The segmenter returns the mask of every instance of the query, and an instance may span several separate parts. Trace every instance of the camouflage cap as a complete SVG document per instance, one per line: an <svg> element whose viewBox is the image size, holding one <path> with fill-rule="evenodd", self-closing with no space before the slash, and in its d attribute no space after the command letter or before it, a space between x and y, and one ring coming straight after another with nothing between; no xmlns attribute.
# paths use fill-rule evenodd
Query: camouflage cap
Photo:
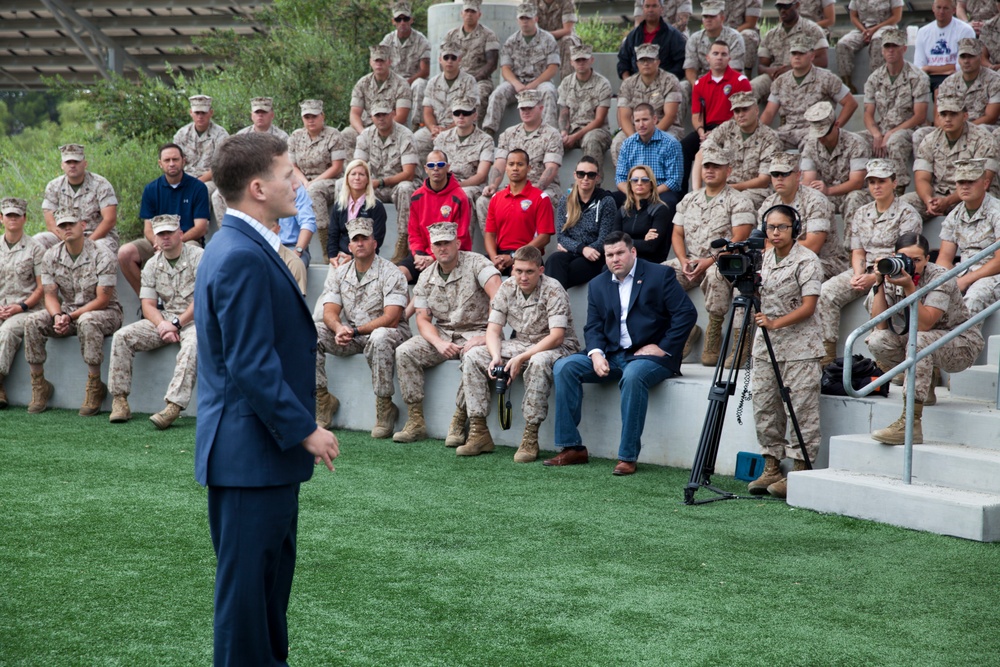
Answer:
<svg viewBox="0 0 1000 667"><path fill-rule="evenodd" d="M457 223L447 222L438 222L428 226L431 243L446 242L457 240L457 233L458 227Z"/></svg>
<svg viewBox="0 0 1000 667"><path fill-rule="evenodd" d="M63 162L72 161L81 161L85 160L84 145L72 143L73 144L66 144L59 147Z"/></svg>
<svg viewBox="0 0 1000 667"><path fill-rule="evenodd" d="M375 100L372 104L369 110L370 114L373 116L380 114L392 114L394 111L394 107L391 102L384 100Z"/></svg>
<svg viewBox="0 0 1000 667"><path fill-rule="evenodd" d="M391 51L389 47L384 45L376 45L370 47L370 60L376 60L391 61Z"/></svg>
<svg viewBox="0 0 1000 667"><path fill-rule="evenodd" d="M452 102L450 109L452 112L460 110L463 111L475 111L478 107L478 103L472 99L464 97L459 97Z"/></svg>
<svg viewBox="0 0 1000 667"><path fill-rule="evenodd" d="M481 11L482 0L463 0L463 11L473 10L478 12Z"/></svg>
<svg viewBox="0 0 1000 667"><path fill-rule="evenodd" d="M987 159L968 159L966 160L959 160L954 163L955 171L955 181L957 182L978 180L985 173Z"/></svg>
<svg viewBox="0 0 1000 667"><path fill-rule="evenodd" d="M8 197L0 200L0 214L6 215L11 214L22 216L26 214L27 206L27 200L20 198Z"/></svg>
<svg viewBox="0 0 1000 667"><path fill-rule="evenodd" d="M356 236L360 235L366 237L371 237L373 234L373 223L372 219L364 217L358 217L346 223L346 227L348 234L348 238L352 239Z"/></svg>
<svg viewBox="0 0 1000 667"><path fill-rule="evenodd" d="M572 47L570 53L571 60L586 59L593 57L593 48L589 45L581 44Z"/></svg>
<svg viewBox="0 0 1000 667"><path fill-rule="evenodd" d="M875 158L868 161L866 165L866 178L872 177L877 178L890 178L895 175L896 171L895 165L891 159Z"/></svg>
<svg viewBox="0 0 1000 667"><path fill-rule="evenodd" d="M770 163L769 174L793 172L799 171L799 161L800 157L797 153L779 152L773 155Z"/></svg>
<svg viewBox="0 0 1000 667"><path fill-rule="evenodd" d="M464 48L459 42L452 40L445 40L440 44L439 53L440 56L451 55L462 57L464 54Z"/></svg>
<svg viewBox="0 0 1000 667"><path fill-rule="evenodd" d="M965 103L963 99L957 96L945 95L939 95L936 104L936 109L939 113L943 111L960 112L966 111Z"/></svg>
<svg viewBox="0 0 1000 667"><path fill-rule="evenodd" d="M659 50L659 46L651 43L652 44L643 44L635 48L635 52L637 60L646 59L659 59L660 52Z"/></svg>
<svg viewBox="0 0 1000 667"><path fill-rule="evenodd" d="M958 43L958 55L960 56L966 54L977 55L981 55L983 48L983 44L979 39L973 38L961 38Z"/></svg>
<svg viewBox="0 0 1000 667"><path fill-rule="evenodd" d="M814 36L802 33L800 33L793 36L789 41L789 53L806 53L814 50L816 42Z"/></svg>
<svg viewBox="0 0 1000 667"><path fill-rule="evenodd" d="M730 151L724 148L710 145L702 150L702 164L727 165L731 164L732 158Z"/></svg>
<svg viewBox="0 0 1000 667"><path fill-rule="evenodd" d="M804 119L810 124L809 131L809 137L818 138L825 136L829 132L835 121L834 108L832 104L828 101L824 100L816 103L809 107L804 114Z"/></svg>
<svg viewBox="0 0 1000 667"><path fill-rule="evenodd" d="M752 91L744 91L742 92L733 93L729 98L731 109L743 108L757 105L757 99L755 95Z"/></svg>
<svg viewBox="0 0 1000 667"><path fill-rule="evenodd" d="M531 90L525 90L517 94L518 108L527 108L534 107L542 103L542 97L539 91L533 89Z"/></svg>
<svg viewBox="0 0 1000 667"><path fill-rule="evenodd" d="M212 103L212 97L205 95L195 95L190 97L189 96L190 110L196 112L207 112L211 111Z"/></svg>
<svg viewBox="0 0 1000 667"><path fill-rule="evenodd" d="M55 225L60 226L64 224L75 224L81 220L79 213L76 209L70 208L60 208L54 213Z"/></svg>
<svg viewBox="0 0 1000 667"><path fill-rule="evenodd" d="M883 46L889 44L900 46L901 45L907 45L908 41L907 36L905 31L895 27L885 29L881 36Z"/></svg>
<svg viewBox="0 0 1000 667"><path fill-rule="evenodd" d="M537 10L535 4L532 2L521 2L517 7L516 14L516 18L520 19L524 17L533 18L537 15Z"/></svg>
<svg viewBox="0 0 1000 667"><path fill-rule="evenodd" d="M265 111L269 112L273 110L273 98L269 97L256 97L251 100L251 112L261 111Z"/></svg>
<svg viewBox="0 0 1000 667"><path fill-rule="evenodd" d="M718 0L707 0L701 4L701 16L716 16L725 12L725 3Z"/></svg>
<svg viewBox="0 0 1000 667"><path fill-rule="evenodd" d="M323 113L324 105L323 100L309 99L301 102L300 104L301 116L310 115L318 115Z"/></svg>
<svg viewBox="0 0 1000 667"><path fill-rule="evenodd" d="M407 2L395 2L392 7L392 15L394 19L403 16L413 17L411 5Z"/></svg>
<svg viewBox="0 0 1000 667"><path fill-rule="evenodd" d="M162 232L173 232L180 229L180 216L173 214L164 214L153 217L150 221L151 226L154 234L158 234Z"/></svg>

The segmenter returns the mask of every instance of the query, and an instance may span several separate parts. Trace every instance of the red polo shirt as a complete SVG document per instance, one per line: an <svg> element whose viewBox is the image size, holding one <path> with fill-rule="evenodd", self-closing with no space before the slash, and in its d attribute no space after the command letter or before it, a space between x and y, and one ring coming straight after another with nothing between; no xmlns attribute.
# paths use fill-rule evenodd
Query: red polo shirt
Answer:
<svg viewBox="0 0 1000 667"><path fill-rule="evenodd" d="M734 93L752 90L749 80L742 74L728 67L720 80L716 82L710 72L698 79L692 89L691 113L703 113L703 122L707 125L718 125L732 118L732 112L729 101L729 96Z"/></svg>
<svg viewBox="0 0 1000 667"><path fill-rule="evenodd" d="M534 186L528 181L521 193L515 195L511 193L509 186L496 193L490 201L484 232L497 234L497 249L503 251L514 251L530 243L537 234L555 234L553 204L547 194Z"/></svg>

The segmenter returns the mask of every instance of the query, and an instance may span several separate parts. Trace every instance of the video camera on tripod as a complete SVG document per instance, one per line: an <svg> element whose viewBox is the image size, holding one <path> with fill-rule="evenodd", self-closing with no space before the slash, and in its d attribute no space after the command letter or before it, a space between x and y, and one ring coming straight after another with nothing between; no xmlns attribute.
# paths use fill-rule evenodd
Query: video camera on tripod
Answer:
<svg viewBox="0 0 1000 667"><path fill-rule="evenodd" d="M738 242L734 242L724 238L717 239L711 242L711 248L716 249L724 249L726 254L720 254L715 260L721 275L734 284L741 294L749 296L753 294L759 284L759 273L762 266L766 235L759 229L755 228L746 240Z"/></svg>

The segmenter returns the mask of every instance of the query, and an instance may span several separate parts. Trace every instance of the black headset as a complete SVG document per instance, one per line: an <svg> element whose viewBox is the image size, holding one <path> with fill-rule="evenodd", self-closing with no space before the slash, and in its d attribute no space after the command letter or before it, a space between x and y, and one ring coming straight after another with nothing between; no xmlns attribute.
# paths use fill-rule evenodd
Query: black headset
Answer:
<svg viewBox="0 0 1000 667"><path fill-rule="evenodd" d="M760 229L763 233L767 234L766 225L766 219L770 213L777 211L792 219L792 236L793 240L798 238L801 234L802 226L801 218L798 212L794 207L784 204L777 204L767 209L762 215Z"/></svg>

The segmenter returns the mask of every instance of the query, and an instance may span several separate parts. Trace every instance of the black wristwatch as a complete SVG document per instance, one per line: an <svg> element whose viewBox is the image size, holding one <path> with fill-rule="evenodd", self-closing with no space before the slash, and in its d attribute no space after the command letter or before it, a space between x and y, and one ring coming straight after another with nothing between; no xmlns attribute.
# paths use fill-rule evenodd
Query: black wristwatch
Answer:
<svg viewBox="0 0 1000 667"><path fill-rule="evenodd" d="M171 320L171 324L179 331L181 330L182 326L179 317L175 317Z"/></svg>
<svg viewBox="0 0 1000 667"><path fill-rule="evenodd" d="M358 329L355 325L352 328L352 334L354 338L357 338L360 334Z"/></svg>
<svg viewBox="0 0 1000 667"><path fill-rule="evenodd" d="M21 307L23 312L28 312L29 308L29 306L25 303L27 302L20 302L18 305Z"/></svg>

